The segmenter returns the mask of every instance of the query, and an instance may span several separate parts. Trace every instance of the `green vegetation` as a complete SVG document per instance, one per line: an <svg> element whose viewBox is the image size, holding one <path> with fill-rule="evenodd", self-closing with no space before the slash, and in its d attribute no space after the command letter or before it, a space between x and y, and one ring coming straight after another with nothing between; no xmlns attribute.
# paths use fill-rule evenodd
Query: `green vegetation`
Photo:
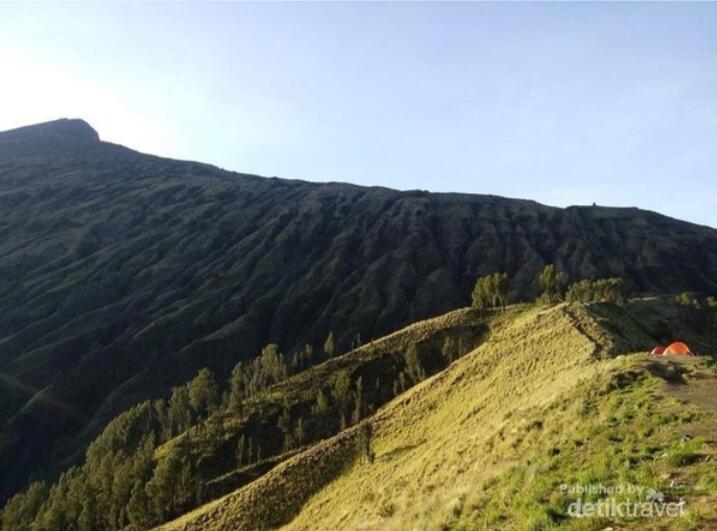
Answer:
<svg viewBox="0 0 717 531"><path fill-rule="evenodd" d="M681 310L682 318L693 326L697 328L703 333L708 332L713 333L717 333L717 298L710 296L702 300L694 294L689 292L683 292L675 297L675 301Z"/></svg>
<svg viewBox="0 0 717 531"><path fill-rule="evenodd" d="M586 280L580 281L571 285L568 289L565 295L566 302L580 302L584 303L599 302L607 302L615 304L621 304L624 300L622 290L623 280L619 278L607 278L609 279Z"/></svg>
<svg viewBox="0 0 717 531"><path fill-rule="evenodd" d="M333 357L335 350L335 340L333 331L331 331L327 337L323 345L323 351L328 358Z"/></svg>
<svg viewBox="0 0 717 531"><path fill-rule="evenodd" d="M495 273L491 275L488 275L478 278L474 287L472 294L472 306L479 309L492 308L497 308L504 309L507 304L507 298L510 285L508 277L506 273Z"/></svg>
<svg viewBox="0 0 717 531"><path fill-rule="evenodd" d="M567 275L563 272L558 270L555 265L549 263L542 271L538 277L538 284L543 291L540 300L549 303L554 303L563 300L565 288L567 283Z"/></svg>
<svg viewBox="0 0 717 531"><path fill-rule="evenodd" d="M717 405L711 402L717 378L706 358L683 359L678 366L690 385L672 388L672 361L650 358L645 353L623 354L650 348L659 321L680 315L663 301L637 301L624 306L565 304L549 308L524 306L493 314L490 339L440 373L392 400L371 417L371 458L366 458L363 423L297 455L256 481L171 523L165 529L253 529L286 525L287 529L353 528L362 525L388 529L423 527L442 529L543 529L563 526L597 530L612 526L643 528L646 523L667 526L667 521L570 519L566 506L576 498L560 490L561 484L633 484L662 491L669 500L686 499L691 515L680 523L704 529L717 495L715 447L705 435L712 432ZM309 473L316 467L324 471L320 481L289 480ZM639 324L632 320L648 309L653 315ZM356 448L355 453L344 453L349 439ZM275 503L280 499L296 500L289 504Z"/></svg>
<svg viewBox="0 0 717 531"><path fill-rule="evenodd" d="M290 368L318 361L307 347L287 359L274 344L267 345L256 359L237 363L225 385L218 381L210 370L201 368L192 380L173 389L169 400L145 401L114 419L88 449L83 465L66 471L49 490L41 482L12 498L4 515L2 531L16 530L30 521L37 530L96 529L146 529L166 521L247 482L251 482L302 448L358 424L352 452L372 460L372 424L360 421L394 396L393 390L400 379L405 390L442 369L480 342L485 330L478 316L470 310L462 310L419 324L292 376Z"/></svg>

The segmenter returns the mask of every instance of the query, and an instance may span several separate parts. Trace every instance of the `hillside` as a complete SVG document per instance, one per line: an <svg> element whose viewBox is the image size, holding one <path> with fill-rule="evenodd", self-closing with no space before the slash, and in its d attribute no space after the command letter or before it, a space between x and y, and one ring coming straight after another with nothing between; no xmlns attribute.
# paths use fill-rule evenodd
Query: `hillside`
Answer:
<svg viewBox="0 0 717 531"><path fill-rule="evenodd" d="M644 351L656 341L652 336L660 322L677 322L665 304L655 300L633 302L627 310L607 305L514 308L492 320L490 338L442 372L397 397L371 417L373 461L363 458L362 426L353 427L287 460L254 482L165 526L162 530L288 529L539 529L562 527L582 529L705 529L716 523L717 479L717 446L713 437L717 422L717 373L712 357L650 359ZM628 518L571 518L567 508L579 498L592 502L611 497L619 501L644 502L649 488L664 494L664 504L684 502L684 515ZM640 487L640 492L580 496L569 488L592 485ZM683 328L695 342L700 338Z"/></svg>
<svg viewBox="0 0 717 531"><path fill-rule="evenodd" d="M425 378L444 369L453 361L474 348L488 337L487 317L472 309L460 309L430 320L420 322L344 354L289 376L281 369L278 383L260 386L239 400L233 399L237 386L230 385L223 404L207 414L186 416L194 407L189 399L196 395L203 370L188 384L173 389L170 400L146 401L117 416L89 446L82 467L66 470L49 491L34 484L27 493L13 498L8 505L10 514L28 514L35 530L63 530L74 527L81 519L89 529L145 529L251 482L301 450L333 435L371 414L379 407ZM256 361L271 372L283 362L266 349ZM30 504L31 496L38 489L44 493L42 507ZM2 531L14 530L19 524L3 522ZM243 366L238 373L249 374L253 366ZM245 378L241 381L258 382L256 378Z"/></svg>
<svg viewBox="0 0 717 531"><path fill-rule="evenodd" d="M717 337L717 317L713 309L689 310L670 299L635 299L623 307L605 304L518 305L503 312L463 309L417 323L354 350L289 375L277 350L267 347L254 363L236 365L227 388L203 369L189 382L173 389L170 400L145 401L114 418L88 448L83 465L66 470L52 486L36 483L8 503L0 517L1 531L29 529L36 531L148 529L189 512L165 528L265 529L285 524L301 528L348 527L404 528L410 523L492 528L502 523L523 530L534 517L548 526L566 520L564 499L545 491L564 481L643 482L666 491L654 477L684 478L691 487L678 493L692 496L690 503L701 507L696 490L713 488L711 455L717 376L711 356ZM440 505L465 481L479 485L499 481L499 498L466 499L474 511L449 517ZM704 356L690 360L648 358L644 352L656 343L682 338ZM525 469L519 466L525 456L541 468L541 481L520 495L520 505L505 505L505 491L525 482ZM427 512L415 513L406 500L416 499ZM355 496L380 484L381 492ZM265 374L279 374L276 381L264 380ZM224 388L222 404L215 402Z"/></svg>
<svg viewBox="0 0 717 531"><path fill-rule="evenodd" d="M172 387L187 381L202 367L209 367L224 379L237 361L256 357L264 345L275 341L288 354L308 343L317 346L334 330L339 353L411 323L466 305L476 275L505 270L513 277L513 300L536 294L535 274L551 261L575 278L622 276L630 292L661 293L682 291L717 292L717 231L645 211L596 207L552 208L528 201L477 195L406 192L336 183L320 184L239 174L203 164L155 157L101 141L97 132L81 120L66 120L0 133L0 359L0 501L24 487L30 477L49 476L80 460L88 445L117 414L144 400L167 397Z"/></svg>

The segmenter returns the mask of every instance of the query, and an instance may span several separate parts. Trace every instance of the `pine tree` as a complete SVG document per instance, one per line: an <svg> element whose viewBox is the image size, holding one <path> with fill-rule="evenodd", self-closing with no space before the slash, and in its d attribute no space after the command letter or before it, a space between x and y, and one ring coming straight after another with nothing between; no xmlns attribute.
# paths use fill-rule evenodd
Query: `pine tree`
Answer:
<svg viewBox="0 0 717 531"><path fill-rule="evenodd" d="M360 424L359 429L358 447L360 452L368 462L370 464L374 463L375 455L372 449L373 428L371 422L367 420Z"/></svg>
<svg viewBox="0 0 717 531"><path fill-rule="evenodd" d="M450 337L446 337L443 344L442 351L442 355L445 360L450 364L454 361L454 357L455 349L453 345L453 339Z"/></svg>
<svg viewBox="0 0 717 531"><path fill-rule="evenodd" d="M333 331L330 331L325 341L323 346L323 350L326 356L326 357L330 358L334 356L335 350L335 344L334 335Z"/></svg>
<svg viewBox="0 0 717 531"><path fill-rule="evenodd" d="M414 384L419 382L425 379L426 375L417 351L415 344L413 344L404 352L403 356L406 368L406 371Z"/></svg>
<svg viewBox="0 0 717 531"><path fill-rule="evenodd" d="M359 348L362 345L361 336L360 332L355 335L355 336L352 342L352 350Z"/></svg>
<svg viewBox="0 0 717 531"><path fill-rule="evenodd" d="M185 386L174 387L171 396L168 415L171 428L172 436L187 430L190 426L192 421L191 414L191 409L188 390Z"/></svg>
<svg viewBox="0 0 717 531"><path fill-rule="evenodd" d="M241 468L245 464L246 456L246 439L244 434L242 434L239 439L237 443L236 456L237 467Z"/></svg>
<svg viewBox="0 0 717 531"><path fill-rule="evenodd" d="M558 271L555 265L550 264L545 266L545 267L538 277L538 282L543 291L543 297L546 301L551 303L559 301L563 298L563 294L567 280L565 273Z"/></svg>
<svg viewBox="0 0 717 531"><path fill-rule="evenodd" d="M240 360L233 368L229 381L229 390L228 407L234 410L238 409L242 401L245 397L245 373L243 364Z"/></svg>
<svg viewBox="0 0 717 531"><path fill-rule="evenodd" d="M199 371L195 378L190 381L188 385L188 395L190 406L199 418L205 418L219 407L220 395L219 387L213 374L209 369L204 368Z"/></svg>
<svg viewBox="0 0 717 531"><path fill-rule="evenodd" d="M133 487L129 503L127 507L128 518L130 522L135 529L145 529L151 527L160 521L155 519L151 513L148 496L143 483L136 483Z"/></svg>
<svg viewBox="0 0 717 531"><path fill-rule="evenodd" d="M477 279L472 294L472 306L479 309L492 308L498 308L503 309L507 303L507 296L509 289L509 280L506 273L496 273L483 276Z"/></svg>
<svg viewBox="0 0 717 531"><path fill-rule="evenodd" d="M291 427L292 427L291 419L288 404L285 404L283 413L279 417L277 422L277 426L283 434L284 438L284 451L289 451L293 446L293 436Z"/></svg>
<svg viewBox="0 0 717 531"><path fill-rule="evenodd" d="M401 392L406 391L409 387L408 380L406 376L405 372L401 371L399 374L399 388Z"/></svg>
<svg viewBox="0 0 717 531"><path fill-rule="evenodd" d="M355 398L354 405L354 409L352 415L352 424L356 424L363 418L364 414L364 401L363 382L362 377L359 377L356 382L354 394Z"/></svg>
<svg viewBox="0 0 717 531"><path fill-rule="evenodd" d="M31 484L25 492L17 494L8 500L0 515L0 529L6 531L30 529L32 523L39 511L43 503L47 500L49 493L47 487L44 482L36 482Z"/></svg>
<svg viewBox="0 0 717 531"><path fill-rule="evenodd" d="M341 422L341 428L342 430L346 428L348 424L348 417L351 400L351 382L350 377L347 371L341 371L338 375L334 382L333 389L333 395L339 411Z"/></svg>
<svg viewBox="0 0 717 531"><path fill-rule="evenodd" d="M321 388L317 392L315 405L313 406L312 411L314 415L320 417L326 414L330 409L329 401Z"/></svg>
<svg viewBox="0 0 717 531"><path fill-rule="evenodd" d="M294 435L296 440L299 447L302 447L304 443L306 437L306 433L304 425L303 418L299 417L294 431Z"/></svg>

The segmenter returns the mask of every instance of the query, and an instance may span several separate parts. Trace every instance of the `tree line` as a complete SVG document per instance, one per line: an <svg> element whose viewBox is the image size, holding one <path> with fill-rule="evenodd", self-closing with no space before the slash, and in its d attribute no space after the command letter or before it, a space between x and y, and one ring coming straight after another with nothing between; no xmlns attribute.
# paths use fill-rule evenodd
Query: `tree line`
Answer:
<svg viewBox="0 0 717 531"><path fill-rule="evenodd" d="M228 414L241 416L248 400L305 368L335 355L334 336L331 332L318 352L308 345L289 356L282 354L276 344L268 344L255 359L237 362L226 381L219 380L211 370L204 368L185 384L173 388L168 398L142 402L114 418L87 449L83 464L66 470L52 485L38 480L8 501L0 516L0 530L31 529L38 531L142 530L156 526L186 512L207 501L211 495L202 471L205 448L216 448L229 433L223 423ZM236 469L258 466L274 456L297 449L362 422L360 452L371 462L373 458L370 446L371 428L365 419L381 405L430 375L415 345L409 345L390 365L394 373L381 372L367 381L367 374L345 369L335 372L326 384L319 386L306 408L285 399L277 414L269 411L261 418L259 431L243 428L233 435L231 457ZM440 355L444 366L460 356L463 348L460 340L446 338ZM433 366L431 374L441 368Z"/></svg>
<svg viewBox="0 0 717 531"><path fill-rule="evenodd" d="M547 264L536 277L536 282L542 291L537 299L538 303L551 304L563 301L588 303L593 302L608 302L620 305L624 301L623 290L623 280L619 278L607 278L592 280L581 280L568 286L568 276L553 264ZM510 287L510 280L507 274L503 272L498 272L483 276L477 279L472 292L472 307L479 309L504 309L508 302Z"/></svg>
<svg viewBox="0 0 717 531"><path fill-rule="evenodd" d="M87 449L84 464L67 469L50 487L43 481L36 481L10 499L0 513L0 529L4 531L29 529L61 531L132 530L147 529L185 512L203 501L204 484L198 473L198 459L187 443L187 432L210 437L217 427L215 421L218 412L241 411L242 403L271 386L306 368L335 355L334 334L330 332L320 352L308 345L286 358L275 343L267 345L256 358L235 365L226 383L220 382L212 371L204 367L187 383L173 388L168 399L149 400L136 405L113 419ZM239 467L261 462L263 449L260 442L243 435L235 450ZM292 443L304 444L302 419L292 429ZM155 454L158 448L176 437L170 451L159 460Z"/></svg>

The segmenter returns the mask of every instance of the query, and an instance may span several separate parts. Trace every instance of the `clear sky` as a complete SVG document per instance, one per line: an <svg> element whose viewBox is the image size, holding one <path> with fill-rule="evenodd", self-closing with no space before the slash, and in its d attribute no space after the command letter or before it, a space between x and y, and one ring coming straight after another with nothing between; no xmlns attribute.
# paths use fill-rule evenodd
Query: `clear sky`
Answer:
<svg viewBox="0 0 717 531"><path fill-rule="evenodd" d="M104 139L160 155L204 161L237 171L318 181L336 180L406 189L476 192L534 199L551 205L590 204L637 206L717 227L717 4L655 3L507 3L186 3L2 4L0 11L0 130L61 117L82 117L92 124Z"/></svg>

